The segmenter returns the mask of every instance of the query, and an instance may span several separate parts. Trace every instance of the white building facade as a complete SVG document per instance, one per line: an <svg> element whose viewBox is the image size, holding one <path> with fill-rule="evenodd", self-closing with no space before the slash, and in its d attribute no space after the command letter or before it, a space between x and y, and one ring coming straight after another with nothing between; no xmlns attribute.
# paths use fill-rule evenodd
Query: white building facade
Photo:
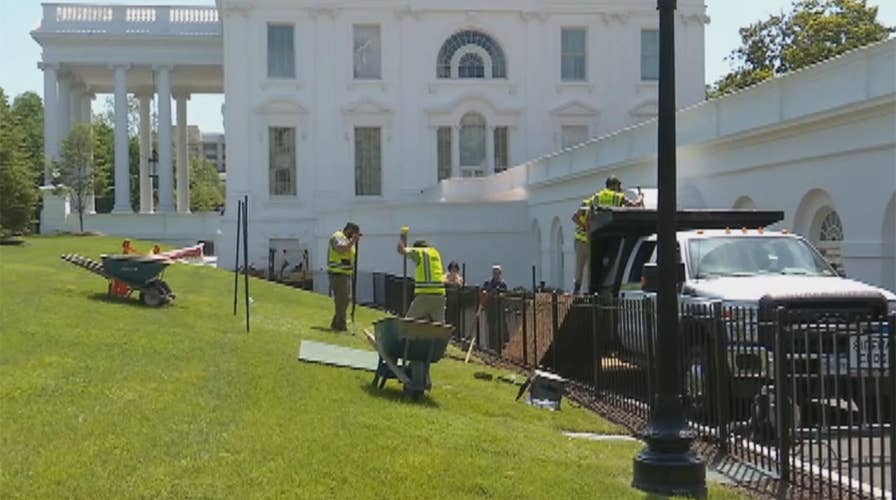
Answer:
<svg viewBox="0 0 896 500"><path fill-rule="evenodd" d="M499 1L489 2L376 0L360 2L307 2L287 0L219 1L224 31L225 119L228 155L228 214L225 219L225 240L233 231L235 199L248 193L251 224L250 254L266 256L270 240L291 240L304 248L338 228L319 225L321 213L349 208L361 210L414 199L446 178L488 176L527 160L643 120L655 114L657 86L657 16L654 1ZM694 104L704 98L703 35L706 11L700 0L679 2L678 43L680 52L696 55L680 60L678 89L682 104ZM323 266L322 252L313 251L313 267Z"/></svg>
<svg viewBox="0 0 896 500"><path fill-rule="evenodd" d="M656 13L654 1L493 1L487 7L465 0L305 2L293 0L219 0L216 8L45 5L45 20L34 36L44 46L45 90L49 157L64 125L77 115L70 98L73 81L81 93L113 89L117 98L130 92L155 97L160 119L158 142L171 133L171 95L223 90L227 157L227 209L224 215L177 213L170 195L165 206L87 217L85 226L108 233L162 240L215 239L221 266L234 254L237 200L249 196L249 262L265 269L270 248L299 256L305 249L325 291L326 239L349 219L359 223L364 233L360 266L363 271L401 272L395 243L399 226L411 225L412 237L433 241L445 258L465 263L470 282L485 280L492 262L502 262L510 285L529 285L534 267L536 279L554 287L571 288L573 255L571 214L582 198L600 189L607 175L618 175L628 187L656 185ZM709 102L703 102L704 7L701 1L679 1L676 30L680 207L784 209L784 226L808 237L852 277L894 289L896 284L896 45L894 39ZM65 202L46 195L42 226L49 231L77 227ZM159 181L170 187L174 177L170 151L160 151ZM176 120L186 124L185 110Z"/></svg>

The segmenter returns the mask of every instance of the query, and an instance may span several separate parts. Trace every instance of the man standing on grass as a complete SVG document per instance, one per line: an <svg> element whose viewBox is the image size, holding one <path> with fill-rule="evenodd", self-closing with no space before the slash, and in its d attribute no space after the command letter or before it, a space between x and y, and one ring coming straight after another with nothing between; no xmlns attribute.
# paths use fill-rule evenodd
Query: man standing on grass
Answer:
<svg viewBox="0 0 896 500"><path fill-rule="evenodd" d="M412 248L407 247L407 234L402 232L397 248L399 253L411 259L416 264L415 285L415 296L407 312L406 318L423 319L433 322L444 323L446 302L445 280L440 253L425 241L419 240L415 242Z"/></svg>
<svg viewBox="0 0 896 500"><path fill-rule="evenodd" d="M335 312L330 327L336 331L347 331L346 318L346 313L352 293L352 279L356 255L356 246L361 236L359 226L352 222L348 222L342 231L336 231L331 237L328 244L328 275L331 289L334 299Z"/></svg>

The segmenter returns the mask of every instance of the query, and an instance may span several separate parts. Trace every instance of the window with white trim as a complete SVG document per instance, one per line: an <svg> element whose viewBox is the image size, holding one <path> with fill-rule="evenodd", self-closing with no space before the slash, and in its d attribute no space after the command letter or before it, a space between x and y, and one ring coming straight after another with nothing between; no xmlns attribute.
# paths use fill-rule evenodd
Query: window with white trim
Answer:
<svg viewBox="0 0 896 500"><path fill-rule="evenodd" d="M379 25L353 25L353 32L354 62L354 70L353 74L355 79L381 79L382 75L381 62L381 31Z"/></svg>
<svg viewBox="0 0 896 500"><path fill-rule="evenodd" d="M586 74L586 30L582 28L563 28L561 31L561 81L585 81L587 77Z"/></svg>
<svg viewBox="0 0 896 500"><path fill-rule="evenodd" d="M490 36L481 32L472 30L466 30L454 34L444 42L437 56L437 78L507 78L506 62L504 52L500 45ZM468 65L466 70L478 75L478 69L471 69L481 61L483 76L461 76L460 67L461 59ZM478 55L479 60L468 57L471 53Z"/></svg>
<svg viewBox="0 0 896 500"><path fill-rule="evenodd" d="M269 78L295 78L295 58L294 35L294 25L267 24L267 73Z"/></svg>
<svg viewBox="0 0 896 500"><path fill-rule="evenodd" d="M484 167L486 156L486 122L483 116L474 112L466 113L461 119L460 124L460 167Z"/></svg>
<svg viewBox="0 0 896 500"><path fill-rule="evenodd" d="M658 30L641 30L641 81L656 81L659 77L659 34Z"/></svg>
<svg viewBox="0 0 896 500"><path fill-rule="evenodd" d="M506 170L509 166L509 150L508 127L495 127L494 132L494 158L495 172L500 172Z"/></svg>
<svg viewBox="0 0 896 500"><path fill-rule="evenodd" d="M269 175L270 195L275 196L296 196L296 138L295 127L269 127Z"/></svg>
<svg viewBox="0 0 896 500"><path fill-rule="evenodd" d="M589 130L587 125L563 125L561 128L561 148L565 149L574 145L587 141L589 138Z"/></svg>
<svg viewBox="0 0 896 500"><path fill-rule="evenodd" d="M355 195L360 196L377 196L382 195L382 162L381 139L381 127L357 127L354 129L355 135Z"/></svg>

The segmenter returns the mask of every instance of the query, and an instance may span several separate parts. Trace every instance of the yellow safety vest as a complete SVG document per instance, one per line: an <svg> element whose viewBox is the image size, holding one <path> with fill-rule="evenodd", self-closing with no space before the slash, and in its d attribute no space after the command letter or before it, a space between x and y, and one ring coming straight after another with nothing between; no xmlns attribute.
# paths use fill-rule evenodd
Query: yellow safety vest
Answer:
<svg viewBox="0 0 896 500"><path fill-rule="evenodd" d="M575 227L575 239L580 241L587 242L589 241L588 229L585 225L587 222L588 216L588 212L591 208L592 201L591 197L583 200L582 204L578 212L578 217L577 215L578 222Z"/></svg>
<svg viewBox="0 0 896 500"><path fill-rule="evenodd" d="M328 246L328 273L337 274L352 275L356 256L354 246L345 252L339 252L334 247L334 243L339 239L347 239L342 231L336 231L330 238Z"/></svg>
<svg viewBox="0 0 896 500"><path fill-rule="evenodd" d="M623 193L614 191L605 187L593 197L592 202L595 206L602 207L618 207L623 206L623 201L626 197Z"/></svg>
<svg viewBox="0 0 896 500"><path fill-rule="evenodd" d="M429 247L423 248L409 248L408 251L417 254L415 286L415 294L434 295L445 295L444 276L440 253L435 248Z"/></svg>

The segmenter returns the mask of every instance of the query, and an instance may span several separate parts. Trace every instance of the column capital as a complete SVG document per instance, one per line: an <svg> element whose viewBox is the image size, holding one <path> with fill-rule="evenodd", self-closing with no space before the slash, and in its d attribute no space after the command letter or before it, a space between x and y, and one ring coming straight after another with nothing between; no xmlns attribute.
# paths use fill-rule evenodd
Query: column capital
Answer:
<svg viewBox="0 0 896 500"><path fill-rule="evenodd" d="M132 68L133 66L132 64L128 63L116 63L112 64L109 64L108 67L109 69L116 70L120 68L125 70L126 71Z"/></svg>
<svg viewBox="0 0 896 500"><path fill-rule="evenodd" d="M172 96L176 99L190 100L191 96L190 92L186 90L176 88L172 90Z"/></svg>
<svg viewBox="0 0 896 500"><path fill-rule="evenodd" d="M166 71L171 72L174 68L174 66L170 64L155 64L151 66L151 67L153 71Z"/></svg>
<svg viewBox="0 0 896 500"><path fill-rule="evenodd" d="M40 61L37 64L38 69L42 71L47 70L59 71L60 66L59 63L52 63Z"/></svg>

